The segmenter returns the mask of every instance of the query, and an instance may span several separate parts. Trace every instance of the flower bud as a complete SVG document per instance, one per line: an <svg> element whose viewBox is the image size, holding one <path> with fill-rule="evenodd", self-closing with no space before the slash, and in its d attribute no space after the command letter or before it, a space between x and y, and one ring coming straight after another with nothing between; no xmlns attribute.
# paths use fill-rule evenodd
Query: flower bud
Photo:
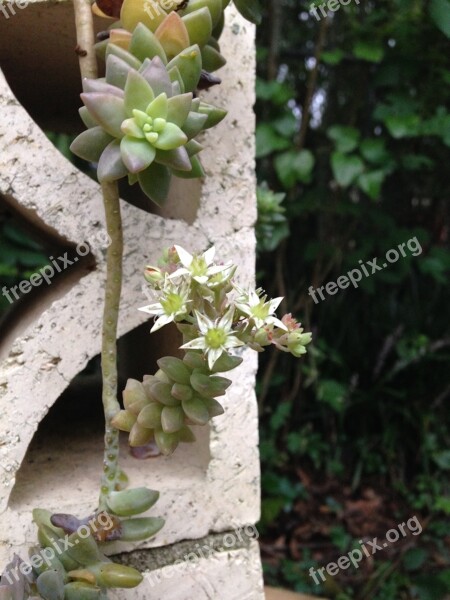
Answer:
<svg viewBox="0 0 450 600"><path fill-rule="evenodd" d="M144 271L144 277L148 283L156 287L164 281L164 276L162 272L159 268L151 266L147 266Z"/></svg>

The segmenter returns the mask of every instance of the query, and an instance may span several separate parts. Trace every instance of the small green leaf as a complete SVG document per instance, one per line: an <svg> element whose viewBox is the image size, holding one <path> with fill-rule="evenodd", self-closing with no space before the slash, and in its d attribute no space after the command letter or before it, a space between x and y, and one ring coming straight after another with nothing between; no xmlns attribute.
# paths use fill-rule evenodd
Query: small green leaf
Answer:
<svg viewBox="0 0 450 600"><path fill-rule="evenodd" d="M407 551L403 557L403 562L406 570L410 571L418 569L423 565L428 556L428 552L422 548L412 548Z"/></svg>
<svg viewBox="0 0 450 600"><path fill-rule="evenodd" d="M347 153L353 151L357 147L360 136L360 134L358 130L352 127L336 125L331 127L327 131L327 135L335 144L336 151L343 153Z"/></svg>
<svg viewBox="0 0 450 600"><path fill-rule="evenodd" d="M322 52L321 56L321 60L327 64L331 65L335 65L339 64L342 60L344 58L345 54L342 50L337 48L336 50Z"/></svg>
<svg viewBox="0 0 450 600"><path fill-rule="evenodd" d="M429 12L432 19L438 28L448 37L450 37L450 0L431 0L429 7Z"/></svg>
<svg viewBox="0 0 450 600"><path fill-rule="evenodd" d="M419 134L420 122L420 116L411 114L409 115L397 115L387 116L385 120L386 127L391 135L396 139L400 139L406 137L412 137Z"/></svg>
<svg viewBox="0 0 450 600"><path fill-rule="evenodd" d="M133 516L145 512L155 504L159 498L160 492L143 487L141 487L120 491L110 492L107 501L109 507L114 514L121 516Z"/></svg>
<svg viewBox="0 0 450 600"><path fill-rule="evenodd" d="M288 189L294 186L296 182L309 183L311 179L311 175L315 162L313 154L308 150L303 150L299 152L289 151L278 155L275 160L275 168L278 176L284 187Z"/></svg>
<svg viewBox="0 0 450 600"><path fill-rule="evenodd" d="M375 200L380 197L381 190L385 177L385 172L381 170L373 171L361 174L358 179L358 185L371 199Z"/></svg>
<svg viewBox="0 0 450 600"><path fill-rule="evenodd" d="M383 47L375 43L371 43L362 41L358 41L355 45L353 49L353 53L355 57L365 61L377 63L381 61L384 55L384 51Z"/></svg>
<svg viewBox="0 0 450 600"><path fill-rule="evenodd" d="M436 453L433 455L433 459L438 466L442 469L446 470L450 470L450 450L443 450L443 451Z"/></svg>
<svg viewBox="0 0 450 600"><path fill-rule="evenodd" d="M364 171L364 162L357 156L343 154L339 152L334 152L331 157L331 163L333 174L336 180L341 187L348 187Z"/></svg>
<svg viewBox="0 0 450 600"><path fill-rule="evenodd" d="M234 3L239 12L241 13L244 18L257 25L261 24L262 18L262 10L260 5L259 0L234 0Z"/></svg>
<svg viewBox="0 0 450 600"><path fill-rule="evenodd" d="M138 176L138 180L142 190L152 201L159 205L163 204L167 198L169 191L171 176L169 169L164 166L154 162L146 170L139 173Z"/></svg>
<svg viewBox="0 0 450 600"><path fill-rule="evenodd" d="M282 150L290 146L290 141L282 137L276 132L272 126L266 123L258 124L256 131L256 158L263 158L278 150Z"/></svg>

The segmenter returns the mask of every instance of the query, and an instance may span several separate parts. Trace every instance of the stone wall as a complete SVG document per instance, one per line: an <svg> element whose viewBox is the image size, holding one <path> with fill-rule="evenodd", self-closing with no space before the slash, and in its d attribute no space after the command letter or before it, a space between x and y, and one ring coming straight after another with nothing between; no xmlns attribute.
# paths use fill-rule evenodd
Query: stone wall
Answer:
<svg viewBox="0 0 450 600"><path fill-rule="evenodd" d="M35 529L30 519L33 506L85 515L95 507L102 456L102 436L87 433L90 429L68 425L57 435L51 435L29 446L48 411L90 359L99 353L105 257L103 249L94 247L86 258L71 266L49 286L45 285L16 303L2 327L0 339L0 570L14 551L26 556L26 547L35 541ZM211 429L199 431L197 444L179 449L174 456L138 461L129 456L124 439L123 464L133 486L145 485L161 491L161 498L150 514L164 516L167 526L153 539L142 544L110 545L109 554L162 547L166 566L148 560L147 566L154 569L137 591L121 592L120 597L187 600L198 598L249 600L263 597L258 547L255 540L220 549L168 577L178 541L187 540L195 549L197 540L214 532L225 532L257 522L259 515L259 471L256 404L254 390L256 355L246 350L244 363L234 374L234 382L227 394L225 416L214 419ZM79 84L75 52L72 6L67 2L31 2L7 19L0 14L0 148L0 200L62 249L93 241L104 228L99 186L78 170L53 147L40 127L75 131ZM124 287L121 305L120 337L145 322L145 315L136 309L146 302L141 290L143 265L154 262L164 248L178 242L189 250L201 250L214 243L220 256L238 262L241 286L254 284L254 235L252 227L256 216L254 165L254 29L229 8L222 48L230 63L220 72L225 83L207 93L213 102L229 107L228 119L206 135L203 161L208 177L200 189L198 185L175 185L166 210L154 215L122 202L125 241ZM161 573L159 584L155 582L154 573Z"/></svg>

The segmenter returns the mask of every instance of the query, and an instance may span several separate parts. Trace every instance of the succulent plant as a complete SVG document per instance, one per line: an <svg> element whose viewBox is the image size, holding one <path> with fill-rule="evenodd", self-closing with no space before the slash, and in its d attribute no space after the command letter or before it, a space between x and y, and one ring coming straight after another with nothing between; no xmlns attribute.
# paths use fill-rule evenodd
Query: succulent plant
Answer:
<svg viewBox="0 0 450 600"><path fill-rule="evenodd" d="M139 182L143 191L150 199L159 204L163 203L167 196L172 174L186 179L203 176L203 170L197 156L203 147L194 139L200 132L215 125L223 119L226 112L193 97L192 93L198 83L202 69L199 47L195 45L184 49L167 63L167 55L154 35L144 25L139 25L131 37L129 45L134 54L113 43L109 43L106 52L106 78L94 80L86 79L82 82L84 91L81 97L85 105L79 112L88 129L75 139L71 146L72 152L84 159L98 164L97 174L100 181L113 181L128 175L130 185ZM151 58L139 59L150 53Z"/></svg>
<svg viewBox="0 0 450 600"><path fill-rule="evenodd" d="M32 588L36 579L32 572L26 573L25 564L19 556L15 554L11 562L7 564L1 576L0 591L0 600L27 600L31 598Z"/></svg>
<svg viewBox="0 0 450 600"><path fill-rule="evenodd" d="M230 0L191 0L182 8L182 3L175 0L124 0L119 11L116 5L112 12L106 3L98 2L94 6L94 11L102 16L120 17L120 20L111 31L111 36L118 37L114 30L118 26L131 34L139 24L143 24L156 35L166 49L172 46L179 46L188 41L187 46L198 44L201 50L203 68L209 72L217 70L227 62L221 54L218 40L222 32L224 23L224 16L223 11ZM97 46L101 49L106 43L102 42ZM125 39L122 32L122 39Z"/></svg>
<svg viewBox="0 0 450 600"><path fill-rule="evenodd" d="M123 393L124 407L113 419L113 425L119 429L130 432L129 442L132 447L143 446L153 440L163 454L168 455L174 451L180 442L192 442L196 439L189 425L205 425L214 417L223 414L223 408L216 398L224 394L231 381L216 374L233 369L241 363L243 359L224 354L215 364L213 370L209 369L206 359L200 352L190 351L185 354L183 360L173 357L164 357L158 361L159 371L153 376L145 376L142 383L136 380L130 379Z"/></svg>
<svg viewBox="0 0 450 600"><path fill-rule="evenodd" d="M0 600L26 600L30 598L41 598L45 600L108 600L107 590L111 588L127 588L136 587L142 580L142 575L134 568L114 563L104 555L100 548L104 543L115 540L128 541L135 541L149 538L156 534L164 524L164 520L156 517L134 517L150 509L160 497L158 492L144 488L137 488L110 493L108 500L108 511L100 512L82 520L67 514L52 514L48 511L40 509L33 510L33 518L38 528L38 538L40 545L29 549L29 565L16 556L11 564L7 566L0 585Z"/></svg>
<svg viewBox="0 0 450 600"><path fill-rule="evenodd" d="M134 541L150 538L164 525L164 519L153 517L134 517L150 509L160 497L158 492L143 487L110 493L108 500L108 512L102 511L81 520L66 514L52 514L48 511L40 509L33 510L33 518L38 528L38 538L40 545L29 548L29 562L25 563L16 555L4 571L0 585L0 600L108 600L107 590L111 588L135 588L142 580L142 575L134 568L114 563L101 552L100 545L113 540Z"/></svg>

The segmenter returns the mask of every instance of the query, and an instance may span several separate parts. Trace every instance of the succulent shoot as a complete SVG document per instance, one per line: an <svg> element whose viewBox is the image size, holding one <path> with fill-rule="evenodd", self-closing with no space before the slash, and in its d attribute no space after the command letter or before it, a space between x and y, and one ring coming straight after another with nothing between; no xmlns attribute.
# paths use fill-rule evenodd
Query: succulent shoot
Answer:
<svg viewBox="0 0 450 600"><path fill-rule="evenodd" d="M7 600L26 600L30 598L41 598L45 600L108 600L107 590L114 588L134 588L142 582L142 575L134 568L114 563L104 555L101 549L102 544L114 540L131 541L146 539L155 535L164 524L164 520L157 517L135 517L153 506L159 498L159 493L145 488L137 488L111 493L108 504L108 512L101 512L81 520L71 515L61 514L52 515L49 511L38 509L33 510L33 518L38 528L38 538L40 545L30 548L28 565L16 557L6 570L0 585L0 598Z"/></svg>
<svg viewBox="0 0 450 600"><path fill-rule="evenodd" d="M160 267L148 266L145 272L145 277L150 286L153 303L140 309L155 318L152 332L171 322L175 323L183 335L184 358L166 357L158 361L159 370L154 376L146 375L143 381L129 380L123 393L124 407L113 419L113 426L129 433L130 446L143 446L154 441L163 454L171 454L181 442L193 442L195 438L190 426L207 424L211 419L222 414L224 410L217 398L225 395L231 381L217 374L237 368L243 358L231 354L234 348L248 347L261 352L267 346L272 345L297 357L303 356L312 334L304 332L299 323L288 313L278 320L275 312L282 299L268 299L262 290L242 290L234 282L236 267L231 263L221 264L214 261L215 251L214 247L201 254L191 254L178 245L167 251Z"/></svg>
<svg viewBox="0 0 450 600"><path fill-rule="evenodd" d="M201 177L204 173L197 155L203 149L196 139L199 133L219 123L226 116L226 111L212 106L192 96L201 77L202 63L198 45L176 48L179 52L169 61L168 54L171 47L166 38L164 47L152 32L141 23L125 43L129 50L109 41L106 51L106 78L94 80L84 79L81 97L85 106L79 112L88 129L77 137L71 145L72 152L84 159L98 164L97 173L100 182L117 180L127 176L130 184L139 183L143 191L150 199L159 204L163 203L167 196L172 175L183 178Z"/></svg>

